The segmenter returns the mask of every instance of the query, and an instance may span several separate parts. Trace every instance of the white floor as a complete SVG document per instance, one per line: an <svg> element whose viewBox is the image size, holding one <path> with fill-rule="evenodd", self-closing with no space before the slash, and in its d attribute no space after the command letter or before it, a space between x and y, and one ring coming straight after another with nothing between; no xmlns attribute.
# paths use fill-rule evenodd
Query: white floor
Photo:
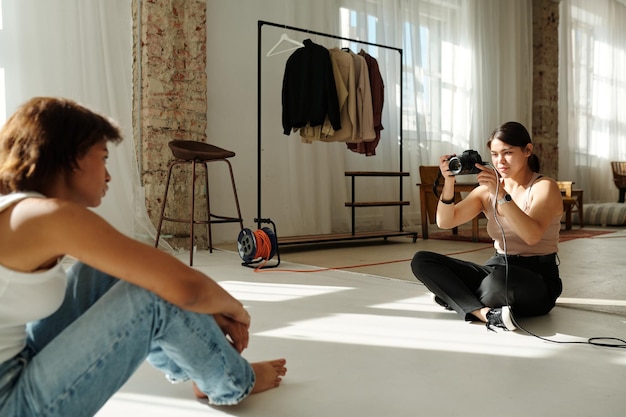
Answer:
<svg viewBox="0 0 626 417"><path fill-rule="evenodd" d="M313 268L283 261L278 269L259 273L242 266L239 256L234 252L215 251L211 254L201 252L195 257L194 265L209 274L245 303L253 318L250 348L243 353L251 361L287 357L289 371L280 388L250 397L236 407L213 408L194 400L189 383L171 386L158 372L145 365L99 413L97 417L130 416L168 416L187 417L205 415L298 417L319 416L365 417L394 416L623 416L626 412L626 353L623 349L548 342L523 332L488 332L482 324L469 324L434 304L423 286L411 281L343 271L305 273L282 270ZM623 231L616 234L617 239L578 239L561 245L562 270L570 277L574 288L548 316L520 321L523 326L539 336L561 342L583 342L592 337L615 337L626 340L626 315L621 313L626 305L625 245ZM617 314L593 311L593 305L616 307Z"/></svg>

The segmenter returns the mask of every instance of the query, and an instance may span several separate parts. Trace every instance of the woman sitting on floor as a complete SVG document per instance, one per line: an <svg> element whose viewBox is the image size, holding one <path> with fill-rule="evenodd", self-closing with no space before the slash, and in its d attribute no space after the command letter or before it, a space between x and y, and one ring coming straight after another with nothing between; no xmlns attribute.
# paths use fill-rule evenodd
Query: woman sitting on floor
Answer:
<svg viewBox="0 0 626 417"><path fill-rule="evenodd" d="M110 177L106 167L108 142L116 143L122 140L118 128L105 118L69 100L52 98L34 98L17 110L0 131L0 416L35 416L84 417L93 415L128 379L146 359L173 381L193 380L196 394L218 405L236 404L250 394L277 387L286 371L284 358L251 364L239 354L248 346L250 317L243 305L209 277L187 266L171 255L127 237L117 231L89 208L98 206L107 190ZM78 260L66 273L60 262L66 254Z"/></svg>
<svg viewBox="0 0 626 417"><path fill-rule="evenodd" d="M450 154L440 157L440 169L445 181L437 208L437 225L447 230L466 223L482 212L486 215L488 233L493 240L496 254L481 265L426 251L416 252L411 265L413 273L434 295L435 301L446 308L456 311L465 321L481 320L491 331L495 327L513 331L516 327L512 312L516 317L546 315L553 307L562 290L562 284L559 274L557 253L563 208L560 190L554 180L539 174L539 160L533 153L533 145L526 127L516 122L508 122L493 131L488 141L493 167L476 164L478 186L456 205L454 199L455 176L449 170Z"/></svg>

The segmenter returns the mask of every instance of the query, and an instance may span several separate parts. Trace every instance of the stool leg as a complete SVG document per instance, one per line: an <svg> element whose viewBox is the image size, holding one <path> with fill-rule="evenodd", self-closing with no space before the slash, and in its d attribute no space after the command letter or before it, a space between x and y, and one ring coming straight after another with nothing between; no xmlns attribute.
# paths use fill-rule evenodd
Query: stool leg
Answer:
<svg viewBox="0 0 626 417"><path fill-rule="evenodd" d="M159 240L165 211L167 198L172 170L175 163L173 160L169 165L168 173L162 205L157 231L155 242L155 247L158 247Z"/></svg>
<svg viewBox="0 0 626 417"><path fill-rule="evenodd" d="M582 197L579 197L578 202L578 211L580 227L583 228L584 226L584 218L583 214L584 214L583 208L583 204Z"/></svg>
<svg viewBox="0 0 626 417"><path fill-rule="evenodd" d="M205 187L206 195L207 217L207 232L209 252L212 253L212 235L211 218L210 199L208 173L208 164L204 161L205 177Z"/></svg>
<svg viewBox="0 0 626 417"><path fill-rule="evenodd" d="M192 163L192 176L191 199L190 234L190 261L189 263L191 267L193 264L194 238L194 225L195 219L194 221L195 205L195 188L196 166L196 162L195 159Z"/></svg>

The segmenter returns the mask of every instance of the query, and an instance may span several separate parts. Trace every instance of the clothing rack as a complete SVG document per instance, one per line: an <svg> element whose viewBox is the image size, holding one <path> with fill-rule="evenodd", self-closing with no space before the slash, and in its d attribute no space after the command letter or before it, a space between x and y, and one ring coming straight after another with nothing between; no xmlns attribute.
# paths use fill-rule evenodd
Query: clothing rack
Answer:
<svg viewBox="0 0 626 417"><path fill-rule="evenodd" d="M361 239L379 237L404 236L408 235L413 236L413 242L417 240L417 232L403 232L403 205L407 205L407 202L402 202L403 196L402 178L407 174L403 173L402 140L403 131L402 126L402 75L403 49L395 47L320 32L292 26L259 20L257 36L258 47L257 62L258 89L257 94L257 216L255 220L259 229L261 228L262 212L262 91L262 29L264 25L340 40L397 51L400 58L400 75L399 79L400 85L399 134L399 172L395 173L383 172L379 176L397 176L399 180L399 194L400 204L380 203L362 203L370 206L399 205L399 231L366 232L356 233L354 229L354 207L365 206L354 202L354 176L352 176L352 204L346 203L346 206L352 207L352 234L334 234L307 236L301 236L282 238L277 236L279 244L288 244L322 242ZM363 173L346 173L346 175L358 175ZM364 175L375 176L374 171Z"/></svg>

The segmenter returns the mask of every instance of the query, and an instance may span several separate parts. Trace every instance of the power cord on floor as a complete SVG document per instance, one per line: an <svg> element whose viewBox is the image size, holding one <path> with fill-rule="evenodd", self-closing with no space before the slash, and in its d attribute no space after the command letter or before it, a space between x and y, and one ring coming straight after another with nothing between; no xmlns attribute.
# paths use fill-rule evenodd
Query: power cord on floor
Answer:
<svg viewBox="0 0 626 417"><path fill-rule="evenodd" d="M557 344L579 344L610 348L626 348L626 341L616 337L591 337L584 341L561 341L547 338L536 334L527 329L516 320L514 314L511 313L511 320L515 326L528 334L542 340ZM509 302L508 295L508 284L509 270L505 232L503 227L498 218L497 209L497 197L499 193L500 181L496 181L496 191L493 205L494 219L500 230L503 244L502 248L504 252L505 268L505 303L511 312L513 311ZM496 178L500 178L496 169L490 163L489 165L496 173Z"/></svg>

